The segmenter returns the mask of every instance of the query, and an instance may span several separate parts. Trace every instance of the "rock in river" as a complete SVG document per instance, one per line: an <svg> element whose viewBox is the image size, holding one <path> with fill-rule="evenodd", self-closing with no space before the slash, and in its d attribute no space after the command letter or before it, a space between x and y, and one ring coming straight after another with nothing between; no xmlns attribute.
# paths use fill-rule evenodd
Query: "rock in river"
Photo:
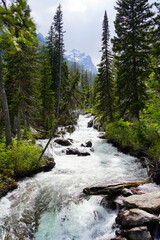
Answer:
<svg viewBox="0 0 160 240"><path fill-rule="evenodd" d="M70 139L56 139L53 141L60 145L65 146L70 146L72 144Z"/></svg>
<svg viewBox="0 0 160 240"><path fill-rule="evenodd" d="M143 210L135 208L135 209L126 210L120 211L116 219L116 222L122 226L127 228L130 227L141 226L147 224L147 225L154 222L158 222L159 221L159 217L158 217Z"/></svg>
<svg viewBox="0 0 160 240"><path fill-rule="evenodd" d="M127 238L129 240L152 240L152 239L151 235L146 226L141 226L143 227L137 227L125 230L121 230L121 236L123 236Z"/></svg>
<svg viewBox="0 0 160 240"><path fill-rule="evenodd" d="M147 193L140 195L133 195L128 197L124 199L124 204L126 207L133 208L138 208L154 212L159 212L160 210L160 191L156 191L156 192Z"/></svg>

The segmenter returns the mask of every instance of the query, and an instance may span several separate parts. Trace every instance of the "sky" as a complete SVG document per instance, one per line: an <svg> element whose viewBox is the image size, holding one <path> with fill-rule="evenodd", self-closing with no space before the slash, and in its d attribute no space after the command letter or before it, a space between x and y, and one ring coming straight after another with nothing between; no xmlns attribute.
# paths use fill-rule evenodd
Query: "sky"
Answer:
<svg viewBox="0 0 160 240"><path fill-rule="evenodd" d="M64 31L66 31L64 34L64 40L65 48L67 52L73 49L79 50L87 55L90 55L94 64L96 65L100 63L101 54L100 52L101 48L102 28L102 24L105 10L107 11L109 23L110 34L112 38L114 35L114 21L116 13L114 7L116 4L116 0L28 0L28 3L32 11L32 16L37 26L39 32L43 34L45 38L46 37L50 28L54 15L59 4L62 6L63 18L64 25L63 26Z"/></svg>

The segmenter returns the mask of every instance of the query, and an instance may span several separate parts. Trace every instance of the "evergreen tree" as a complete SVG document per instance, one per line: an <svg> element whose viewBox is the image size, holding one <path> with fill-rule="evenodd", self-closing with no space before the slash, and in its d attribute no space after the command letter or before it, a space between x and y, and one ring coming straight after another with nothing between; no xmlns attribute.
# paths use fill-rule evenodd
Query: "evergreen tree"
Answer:
<svg viewBox="0 0 160 240"><path fill-rule="evenodd" d="M63 31L63 16L62 12L61 5L59 5L53 19L54 20L49 32L49 34L47 40L50 56L50 61L52 70L52 89L55 93L55 94L56 116L59 117L60 107L62 97L63 93L63 88L62 75L63 75L62 71L64 60L63 56L64 52Z"/></svg>
<svg viewBox="0 0 160 240"><path fill-rule="evenodd" d="M139 118L140 111L144 108L146 96L146 87L145 83L149 76L150 47L151 47L150 35L150 31L152 23L152 18L153 14L151 11L151 7L148 2L148 0L118 0L115 8L117 12L115 23L115 31L117 35L113 40L113 49L115 53L117 74L117 89L116 93L118 97L117 104L120 110L120 116L131 117Z"/></svg>
<svg viewBox="0 0 160 240"><path fill-rule="evenodd" d="M49 56L48 49L45 48L47 47L43 47L41 50L39 59L40 61L39 65L40 73L40 96L41 102L40 119L40 123L43 128L46 132L46 133L52 129L55 117L54 114L55 111L54 106L54 93L51 88L51 83L52 78L51 69L49 61Z"/></svg>
<svg viewBox="0 0 160 240"><path fill-rule="evenodd" d="M15 52L15 54L10 54L10 45L6 46L4 54L4 58L6 62L6 77L5 86L7 94L9 101L9 106L11 118L11 122L13 133L17 135L17 139L20 140L20 136L21 124L28 126L33 118L35 93L34 89L36 89L35 64L36 58L36 51L37 43L35 35L35 26L31 18L29 6L27 5L26 1L22 0L18 0L16 6L18 9L20 21L16 16L17 25L15 29L15 34L18 40L20 50ZM24 31L29 35L24 37L26 38L19 39L22 31Z"/></svg>
<svg viewBox="0 0 160 240"><path fill-rule="evenodd" d="M108 19L106 11L105 11L103 23L102 28L103 32L102 33L102 46L101 53L102 51L101 63L99 64L98 75L96 86L97 86L96 93L97 91L96 96L97 104L96 106L98 114L102 117L102 120L107 120L112 121L113 117L112 96L112 88L111 59L111 55L109 49L109 28Z"/></svg>

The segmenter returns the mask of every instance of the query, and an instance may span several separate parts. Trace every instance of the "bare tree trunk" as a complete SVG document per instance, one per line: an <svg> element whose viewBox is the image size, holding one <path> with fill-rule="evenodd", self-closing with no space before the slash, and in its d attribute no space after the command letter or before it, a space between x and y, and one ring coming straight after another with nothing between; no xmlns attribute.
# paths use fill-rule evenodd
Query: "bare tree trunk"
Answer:
<svg viewBox="0 0 160 240"><path fill-rule="evenodd" d="M7 146L12 144L12 138L11 129L10 120L9 111L7 98L3 84L2 73L2 68L0 65L0 94L2 103L2 107L5 121L5 130L6 140L6 144Z"/></svg>

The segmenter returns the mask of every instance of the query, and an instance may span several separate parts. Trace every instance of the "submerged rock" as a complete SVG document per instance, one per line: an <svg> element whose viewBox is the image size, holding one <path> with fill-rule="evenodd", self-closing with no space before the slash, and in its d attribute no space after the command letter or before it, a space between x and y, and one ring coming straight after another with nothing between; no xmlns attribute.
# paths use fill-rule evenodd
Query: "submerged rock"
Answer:
<svg viewBox="0 0 160 240"><path fill-rule="evenodd" d="M62 146L70 146L72 144L70 139L56 139L53 141Z"/></svg>
<svg viewBox="0 0 160 240"><path fill-rule="evenodd" d="M88 156L91 154L88 152L81 152L76 148L67 148L65 151L67 156L68 155L73 155L84 156Z"/></svg>
<svg viewBox="0 0 160 240"><path fill-rule="evenodd" d="M124 204L126 207L133 208L140 208L146 210L155 212L159 212L160 210L160 191L156 192L147 193L140 195L133 195L128 197L124 199Z"/></svg>
<svg viewBox="0 0 160 240"><path fill-rule="evenodd" d="M92 119L88 122L87 127L89 128L93 127L93 119Z"/></svg>
<svg viewBox="0 0 160 240"><path fill-rule="evenodd" d="M77 148L68 148L64 151L66 151L66 155L78 155L79 151Z"/></svg>
<svg viewBox="0 0 160 240"><path fill-rule="evenodd" d="M85 144L81 144L82 147L92 147L92 142L90 141L86 142Z"/></svg>
<svg viewBox="0 0 160 240"><path fill-rule="evenodd" d="M79 151L78 156L89 156L91 154L88 152L80 152Z"/></svg>
<svg viewBox="0 0 160 240"><path fill-rule="evenodd" d="M148 226L150 223L154 223L159 221L159 217L158 217L143 210L139 209L135 208L137 209L133 209L120 211L115 221L123 227L133 227L145 225L147 224Z"/></svg>

